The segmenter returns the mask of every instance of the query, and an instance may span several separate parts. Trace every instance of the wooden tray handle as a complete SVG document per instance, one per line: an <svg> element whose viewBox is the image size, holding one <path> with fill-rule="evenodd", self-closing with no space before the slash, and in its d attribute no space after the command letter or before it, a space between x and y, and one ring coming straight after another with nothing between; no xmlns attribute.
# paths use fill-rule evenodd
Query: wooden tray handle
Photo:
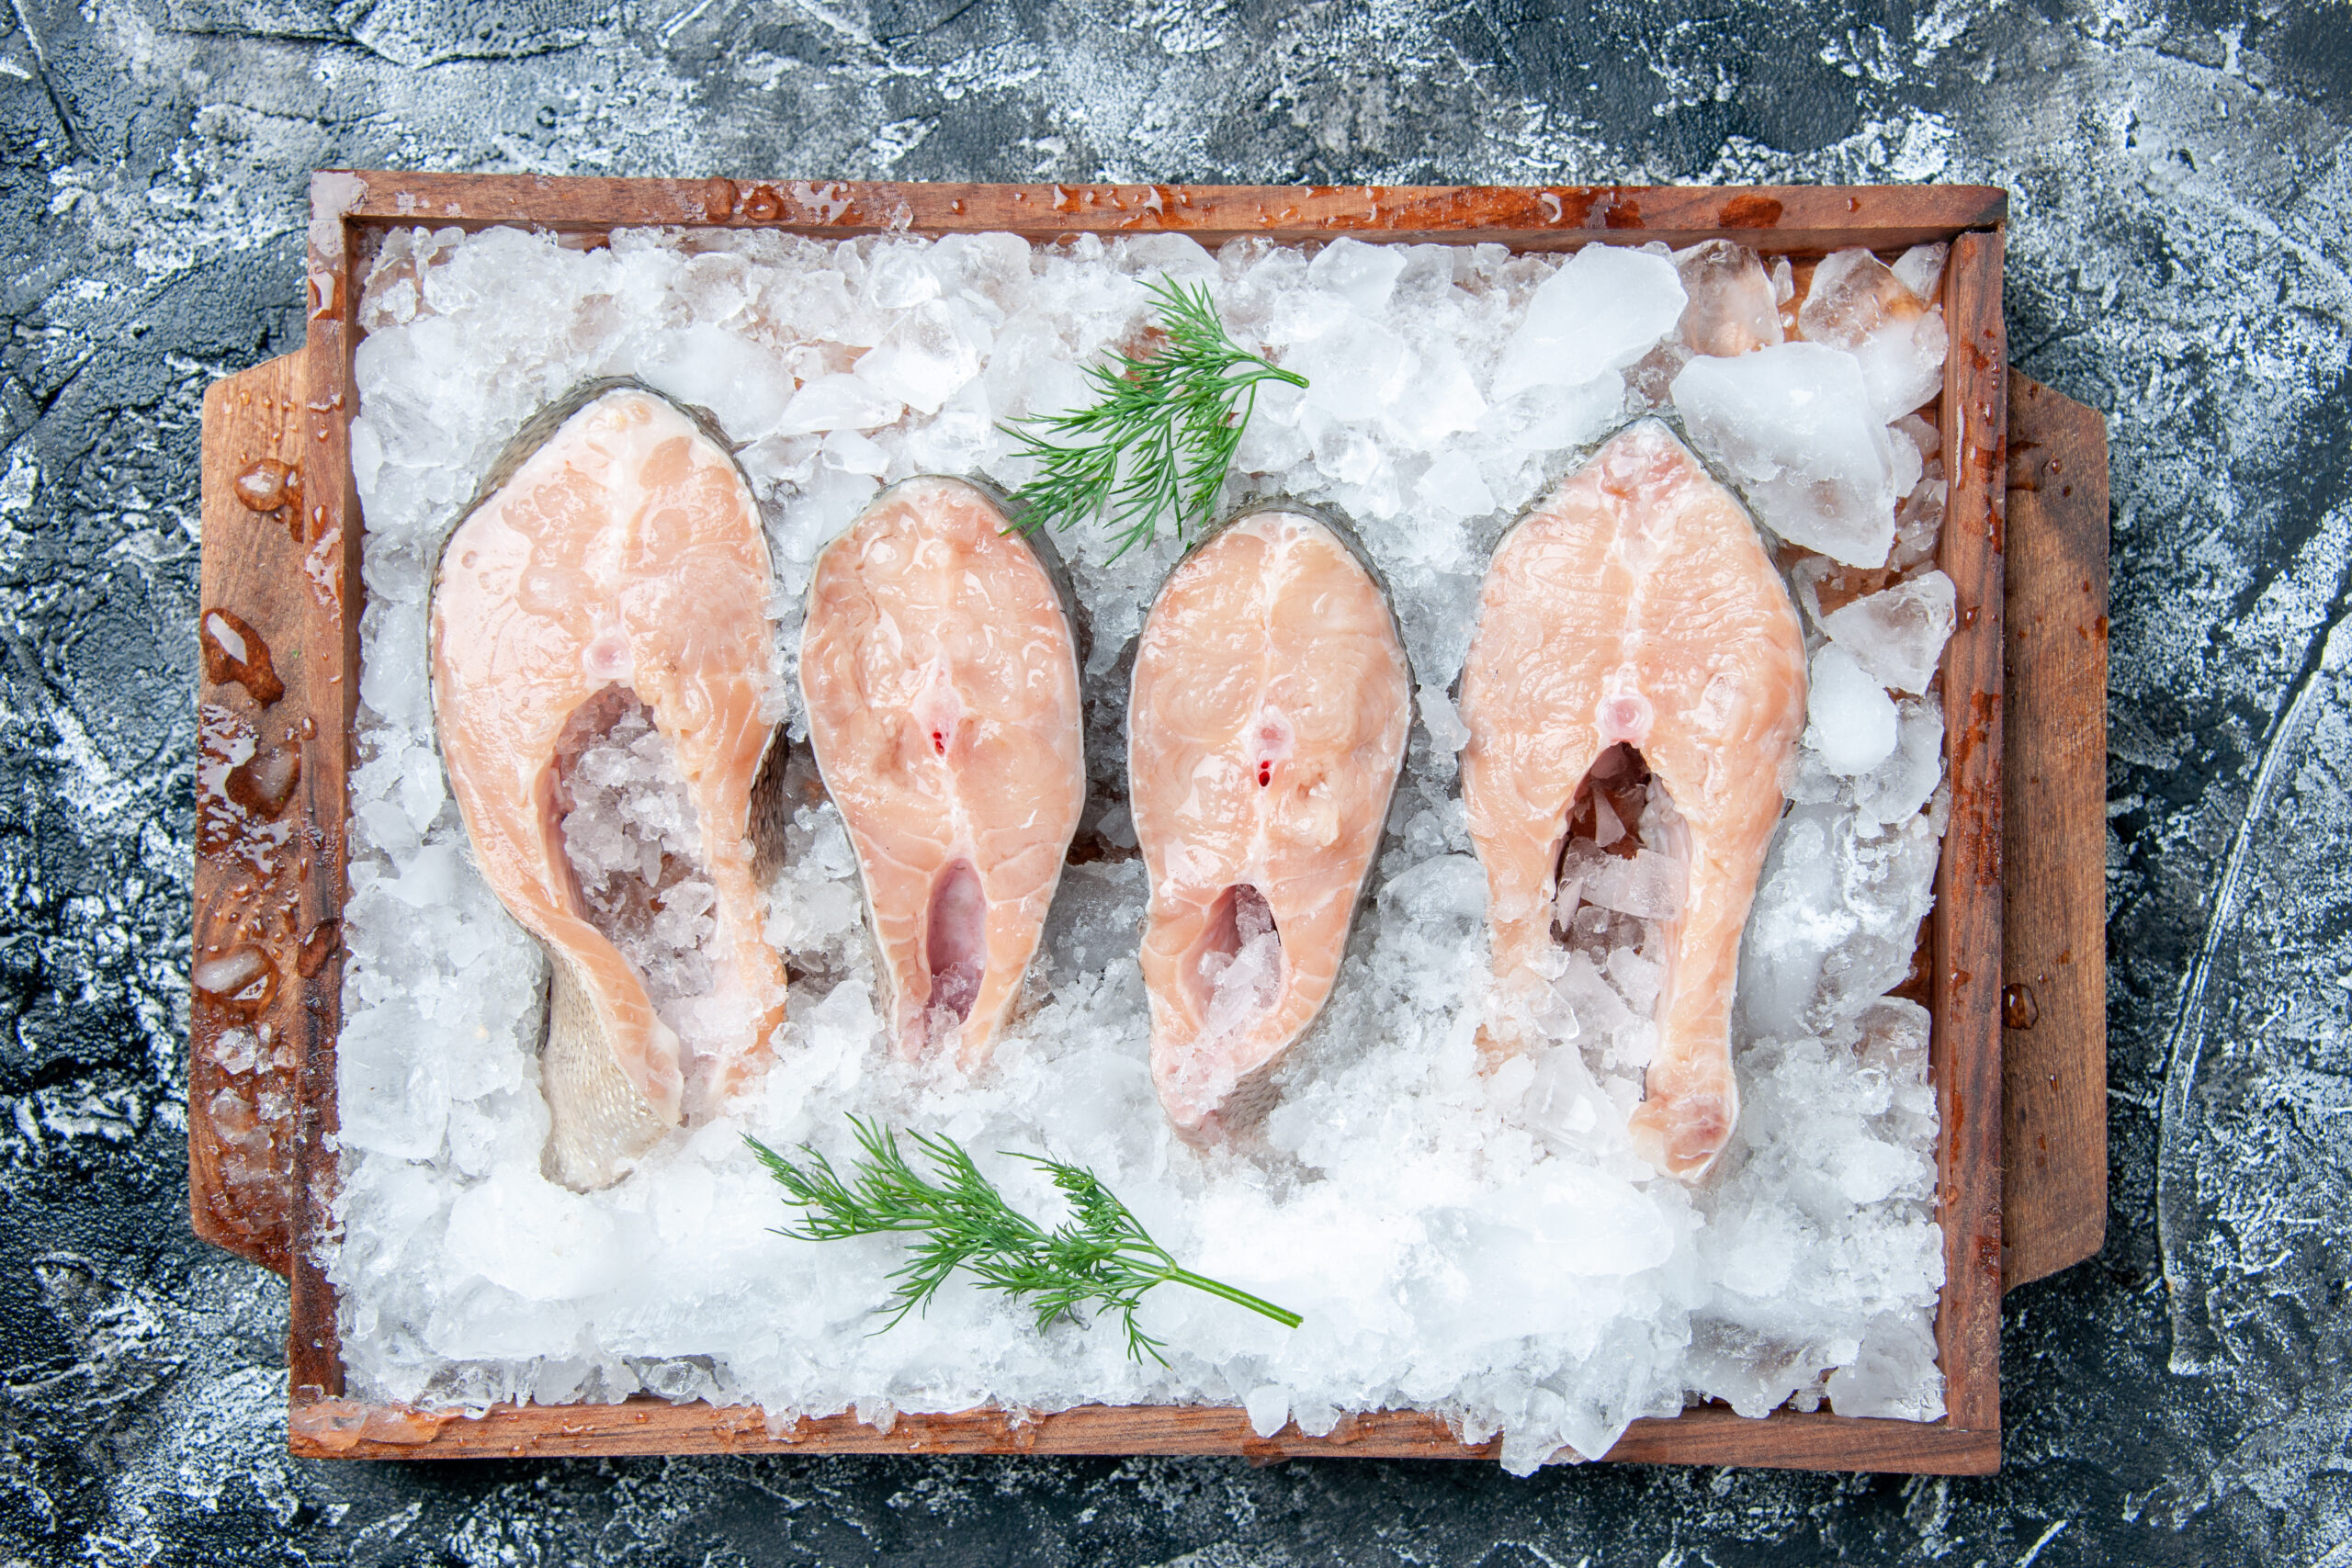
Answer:
<svg viewBox="0 0 2352 1568"><path fill-rule="evenodd" d="M289 1270L288 1224L300 1014L308 980L320 975L339 942L339 927L317 919L300 874L316 840L303 774L310 749L344 740L305 732L307 666L299 628L318 578L300 468L307 415L300 354L268 361L213 384L204 398L202 428L199 725L188 1100L190 1217L197 1235L281 1274Z"/></svg>
<svg viewBox="0 0 2352 1568"><path fill-rule="evenodd" d="M2101 414L2011 370L2008 393L2004 826L2004 1288L2037 1280L2095 1255L2103 1245L2107 1210L2105 956L2106 708L2109 512L2107 441Z"/></svg>
<svg viewBox="0 0 2352 1568"><path fill-rule="evenodd" d="M191 1010L189 1119L190 1215L198 1235L258 1264L286 1272L295 1063L288 1056L301 990L336 945L332 921L305 922L293 889L306 821L297 773L305 747L318 743L272 718L304 677L298 637L312 578L300 492L304 401L301 355L288 355L215 383L204 399L201 732L194 897L197 977ZM2098 413L2011 372L2007 529L2005 885L2005 1281L2018 1285L2093 1255L2103 1242L2106 1204L2104 959L2104 868L2107 470L2104 428ZM290 493L272 508L270 482L282 472Z"/></svg>

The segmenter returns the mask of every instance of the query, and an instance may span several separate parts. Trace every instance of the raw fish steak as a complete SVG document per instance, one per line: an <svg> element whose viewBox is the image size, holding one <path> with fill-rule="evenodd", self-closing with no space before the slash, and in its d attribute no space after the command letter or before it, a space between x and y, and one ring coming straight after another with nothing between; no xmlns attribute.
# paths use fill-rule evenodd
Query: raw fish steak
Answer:
<svg viewBox="0 0 2352 1568"><path fill-rule="evenodd" d="M540 1077L552 1124L543 1163L548 1177L581 1190L610 1184L671 1128L714 1114L757 1072L785 1007L785 972L762 934L765 908L753 861L776 841L773 811L754 805L769 790L774 689L771 566L757 507L728 449L679 408L643 389L601 382L535 420L442 551L431 607L433 694L441 750L479 863L492 891L548 953L552 975ZM647 810L661 785L687 803L670 837L695 854L647 853L640 871L583 880L570 840L591 826L572 817L589 754L612 755L643 773ZM634 840L616 823L607 835L622 854Z"/></svg>
<svg viewBox="0 0 2352 1568"><path fill-rule="evenodd" d="M958 479L918 477L887 490L816 561L799 672L816 761L857 854L900 1053L913 1058L950 1052L967 1071L986 1061L1036 947L1086 796L1077 629L1046 544L1007 530L1007 514L987 491Z"/></svg>
<svg viewBox="0 0 2352 1568"><path fill-rule="evenodd" d="M1272 1098L1271 1071L1329 998L1355 907L1377 851L1410 727L1409 668L1384 590L1334 527L1305 509L1274 504L1241 514L1181 562L1151 606L1139 639L1128 712L1130 806L1151 889L1141 957L1151 1014L1150 1066L1161 1102L1181 1134L1203 1142L1248 1123Z"/></svg>
<svg viewBox="0 0 2352 1568"><path fill-rule="evenodd" d="M1541 990L1571 807L1597 761L1621 743L1637 752L1667 797L1654 825L1683 875L1679 917L1663 920L1657 1045L1630 1128L1635 1147L1657 1168L1688 1179L1702 1174L1726 1143L1737 1112L1728 1027L1740 936L1783 801L1780 780L1805 718L1804 647L1798 618L1756 528L1741 507L1663 423L1648 420L1618 434L1502 540L1485 581L1479 623L1462 679L1462 714L1472 736L1463 754L1464 793L1474 846L1487 871L1498 1003L1485 1035L1490 1047L1510 1050L1527 1043L1525 1008Z"/></svg>

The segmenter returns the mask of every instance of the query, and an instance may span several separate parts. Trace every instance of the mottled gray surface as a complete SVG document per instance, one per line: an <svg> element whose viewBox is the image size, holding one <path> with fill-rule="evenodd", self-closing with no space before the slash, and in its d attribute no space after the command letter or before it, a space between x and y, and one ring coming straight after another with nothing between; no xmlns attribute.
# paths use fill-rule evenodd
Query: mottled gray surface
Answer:
<svg viewBox="0 0 2352 1568"><path fill-rule="evenodd" d="M2352 9L2135 0L1545 6L1505 0L1282 7L1185 0L1063 6L1025 0L11 0L0 12L0 1562L298 1561L1608 1564L1871 1562L2352 1564L2352 1337L2343 1308L2352 1265ZM701 1461L413 1467L298 1464L281 1452L282 1285L191 1240L182 1207L198 403L206 381L299 342L299 246L307 171L321 164L564 172L1251 181L1975 180L2013 190L2009 327L2023 368L2110 413L2116 491L2110 838L2113 1218L2102 1258L2009 1298L2005 1334L2008 1467L1998 1479L1942 1483L1708 1471L1556 1470L1522 1483L1488 1466L1145 1461Z"/></svg>

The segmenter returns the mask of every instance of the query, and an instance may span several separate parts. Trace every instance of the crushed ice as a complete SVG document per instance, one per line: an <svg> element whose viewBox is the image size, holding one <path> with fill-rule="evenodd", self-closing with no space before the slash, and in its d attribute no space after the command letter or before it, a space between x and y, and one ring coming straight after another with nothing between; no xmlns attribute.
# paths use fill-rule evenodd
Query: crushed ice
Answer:
<svg viewBox="0 0 2352 1568"><path fill-rule="evenodd" d="M672 747L634 694L615 686L582 708L560 745L556 798L565 849L580 884L589 919L644 980L656 1012L689 1047L706 1042L715 1053L732 1017L709 1018L717 990L718 889L700 865L700 831L692 799L674 761Z"/></svg>
<svg viewBox="0 0 2352 1568"><path fill-rule="evenodd" d="M1199 244L1167 235L1037 249L1005 234L822 242L770 232L617 232L600 249L496 228L389 234L362 296L352 455L368 526L344 1029L338 1060L344 1183L332 1269L354 1394L446 1405L698 1397L765 1405L771 1425L845 1410L884 1430L904 1411L1187 1400L1242 1405L1257 1430L1330 1431L1341 1412L1406 1404L1439 1411L1522 1472L1555 1453L1601 1454L1629 1420L1702 1399L1928 1419L1942 1410L1931 1323L1943 1277L1926 1013L1887 994L1908 975L1943 830L1942 706L1927 682L1952 625L1951 586L1932 570L1945 488L1931 400L1944 353L1939 251L1823 261L1801 301L1791 265L1724 243L1514 256L1501 246ZM787 675L815 552L886 484L922 471L1026 479L1001 423L1078 403L1086 364L1136 341L1153 274L1210 281L1235 337L1313 380L1263 389L1226 500L1282 491L1347 513L1393 589L1420 692L1406 775L1327 1020L1288 1065L1257 1151L1201 1156L1171 1137L1150 1089L1136 940L1145 888L1123 802L1099 792L1087 818L1100 855L1069 867L1024 999L994 1066L968 1081L890 1056L848 838L828 804L797 811L766 932L793 960L792 1008L765 1084L728 1117L673 1138L616 1188L582 1196L542 1180L536 1055L545 964L475 874L433 743L424 661L426 588L440 539L511 430L582 379L629 374L717 416L760 495L780 580L778 668ZM1646 410L1674 416L1787 544L1817 693L1744 947L1736 1030L1744 1109L1732 1148L1699 1190L1651 1176L1623 1135L1653 1042L1658 932L1684 896L1669 814L1634 789L1601 795L1564 867L1551 1046L1485 1072L1474 1043L1486 969L1485 895L1455 782L1464 728L1446 694L1467 649L1484 564L1502 530L1604 434ZM1023 1208L1050 1216L1057 1200L1035 1169L994 1151L1047 1151L1091 1165L1181 1258L1306 1314L1295 1332L1183 1291L1155 1292L1143 1315L1172 1365L1132 1364L1117 1334L1031 1327L1025 1310L958 1285L887 1335L868 1332L901 1249L887 1238L812 1246L774 1235L786 1212L739 1136L842 1150L845 1110L955 1135ZM628 722L580 754L566 835L575 863L645 897L641 963L690 998L708 927L659 734ZM1091 746L1115 745L1128 648L1177 541L1124 555L1084 528L1059 540L1092 626ZM1254 931L1226 965L1219 995L1252 996L1279 939Z"/></svg>

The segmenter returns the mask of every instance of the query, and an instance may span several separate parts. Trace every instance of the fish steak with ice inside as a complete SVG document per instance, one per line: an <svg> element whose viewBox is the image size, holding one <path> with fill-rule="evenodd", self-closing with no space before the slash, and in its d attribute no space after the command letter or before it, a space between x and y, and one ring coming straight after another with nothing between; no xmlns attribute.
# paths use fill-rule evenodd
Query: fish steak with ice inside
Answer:
<svg viewBox="0 0 2352 1568"><path fill-rule="evenodd" d="M493 893L549 955L551 981L540 1077L551 1124L542 1166L551 1179L582 1190L611 1184L671 1129L714 1116L758 1074L785 1007L785 972L762 935L766 905L755 868L781 841L769 797L774 711L772 570L756 502L725 446L687 413L643 389L603 384L557 406L528 427L499 466L511 470L451 533L440 558L431 605L433 696L440 746L477 861Z"/></svg>
<svg viewBox="0 0 2352 1568"><path fill-rule="evenodd" d="M1141 958L1151 1015L1150 1068L1165 1111L1182 1135L1204 1142L1248 1124L1272 1100L1271 1071L1328 1002L1364 881L1374 860L1410 728L1410 672L1385 592L1332 524L1291 505L1245 512L1194 550L1176 569L1151 606L1140 637L1128 708L1130 805L1150 887Z"/></svg>
<svg viewBox="0 0 2352 1568"><path fill-rule="evenodd" d="M1485 581L1478 625L1462 679L1462 714L1471 734L1461 762L1470 835L1487 873L1496 992L1484 1039L1506 1053L1534 1043L1557 944L1552 931L1565 881L1598 875L1630 886L1637 877L1585 856L1569 857L1571 813L1589 810L1598 824L1622 824L1612 798L1643 815L1631 841L1679 874L1673 887L1624 887L1615 897L1654 918L1662 972L1645 1099L1629 1120L1634 1147L1657 1169L1688 1179L1702 1175L1724 1145L1737 1114L1728 1028L1741 934L1783 802L1780 780L1805 719L1805 650L1797 614L1749 516L1663 423L1647 420L1617 434L1503 539ZM1635 763L1651 774L1647 799L1624 800L1621 786Z"/></svg>
<svg viewBox="0 0 2352 1568"><path fill-rule="evenodd" d="M893 485L819 555L801 644L800 677L816 761L855 848L900 1054L914 1060L949 1054L967 1072L984 1063L1015 1001L1038 942L1086 796L1077 621L1047 543L1009 531L1006 513L987 491L961 480L930 476Z"/></svg>

